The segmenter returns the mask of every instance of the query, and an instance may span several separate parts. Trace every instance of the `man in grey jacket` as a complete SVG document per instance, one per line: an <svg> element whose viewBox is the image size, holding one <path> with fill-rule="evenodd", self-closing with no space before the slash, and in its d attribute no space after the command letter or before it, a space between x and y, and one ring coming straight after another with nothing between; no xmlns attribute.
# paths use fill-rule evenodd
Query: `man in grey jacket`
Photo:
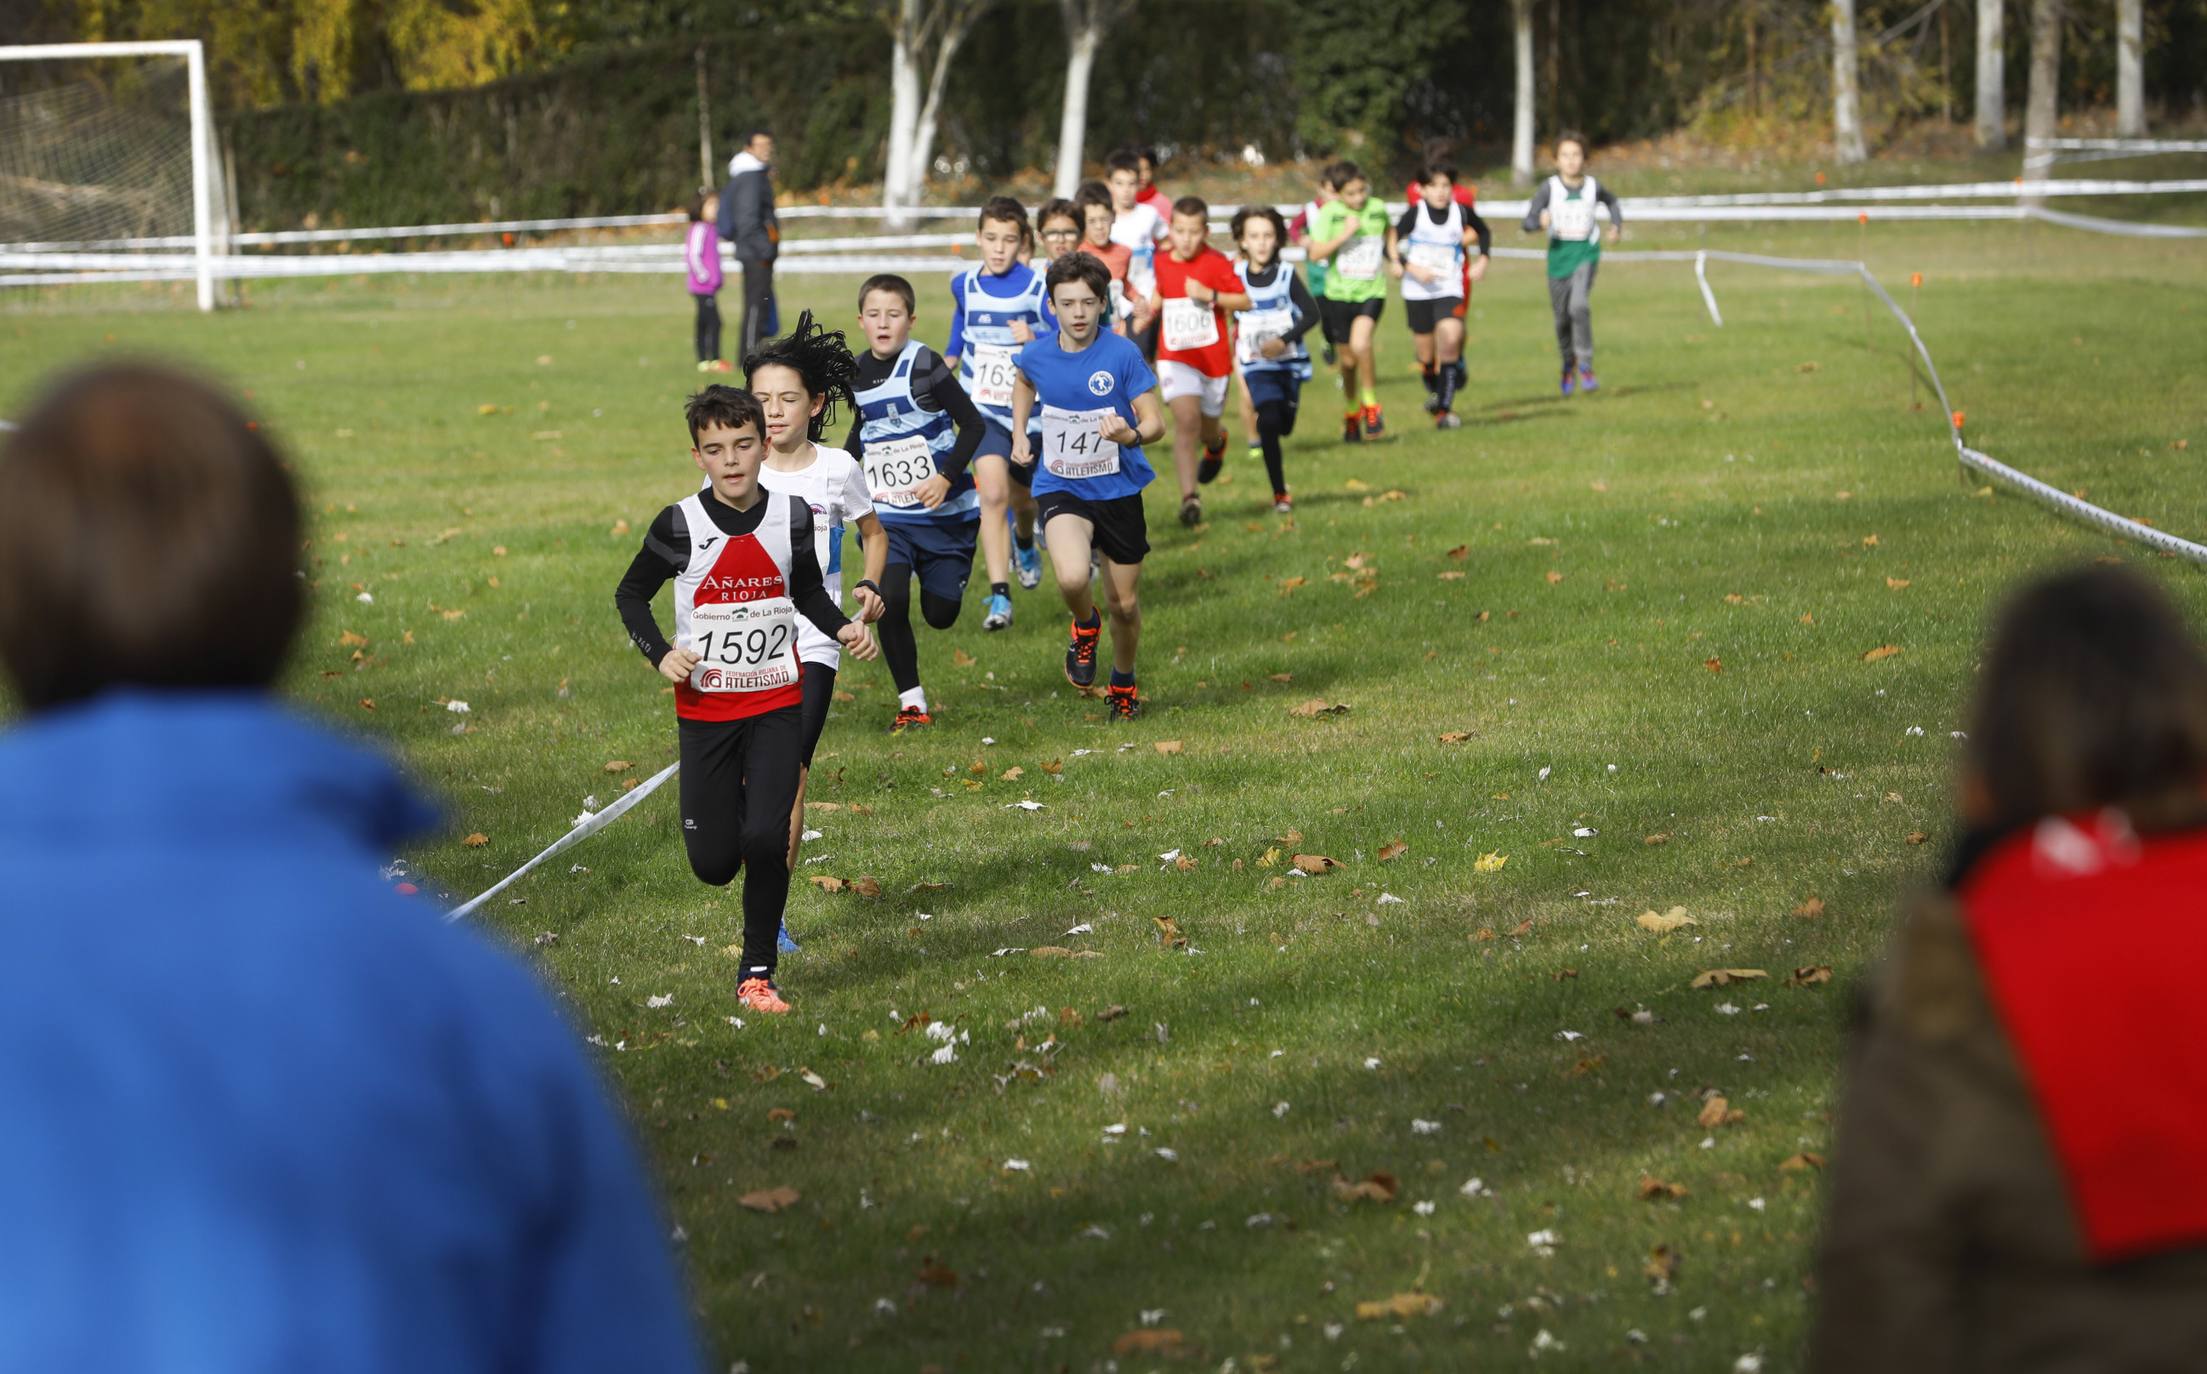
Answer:
<svg viewBox="0 0 2207 1374"><path fill-rule="evenodd" d="M779 232L770 178L775 146L772 133L762 127L747 132L744 149L729 161L730 178L721 195L718 226L721 238L731 244L742 272L742 315L739 346L735 355L739 360L777 331L777 312L772 281L773 260L777 257Z"/></svg>

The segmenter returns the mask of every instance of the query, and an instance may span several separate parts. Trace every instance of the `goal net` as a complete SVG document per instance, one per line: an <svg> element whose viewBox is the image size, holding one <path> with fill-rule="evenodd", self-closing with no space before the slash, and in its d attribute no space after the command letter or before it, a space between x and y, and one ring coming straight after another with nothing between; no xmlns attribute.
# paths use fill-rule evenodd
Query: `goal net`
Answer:
<svg viewBox="0 0 2207 1374"><path fill-rule="evenodd" d="M7 254L9 272L53 272L74 281L102 271L198 278L202 308L211 308L218 199L200 45L196 42L0 46L0 253Z"/></svg>

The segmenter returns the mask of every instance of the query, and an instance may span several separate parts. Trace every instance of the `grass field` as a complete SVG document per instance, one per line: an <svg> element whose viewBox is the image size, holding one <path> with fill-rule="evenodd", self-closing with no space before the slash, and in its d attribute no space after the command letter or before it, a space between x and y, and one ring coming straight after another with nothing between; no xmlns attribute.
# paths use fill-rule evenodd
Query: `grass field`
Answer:
<svg viewBox="0 0 2207 1374"><path fill-rule="evenodd" d="M798 1014L732 1025L735 901L689 876L668 793L521 884L488 917L564 991L631 1107L674 1217L722 1369L1461 1368L1527 1359L1567 1368L1725 1369L1747 1352L1787 1369L1805 1332L1820 1186L1845 998L1884 935L1895 890L1936 870L1953 748L1987 610L2021 575L2100 556L2141 565L2207 620L2200 574L1957 480L1935 402L1917 411L1899 333L1855 284L1740 268L1712 269L1728 327L1711 327L1684 267L1610 263L1595 298L1604 392L1561 403L1538 268L1507 262L1477 296L1463 431L1426 431L1398 305L1379 334L1393 443L1345 448L1328 387L1314 383L1289 460L1298 514L1276 519L1239 444L1201 532L1177 529L1169 480L1152 490L1143 722L1113 729L1059 675L1063 622L1048 594L1020 594L1015 628L920 637L938 727L892 740L893 691L879 665L849 665L818 765L803 875L877 880L877 897L798 883L783 981ZM673 754L669 701L620 633L610 594L650 515L693 484L677 405L690 388L687 306L675 282L439 279L257 286L252 310L203 319L132 293L83 293L0 314L0 415L53 364L129 349L189 361L236 381L297 457L313 498L316 617L289 685L310 709L390 744L450 806L449 836L405 856L451 892L473 894ZM1979 448L2193 538L2207 531L2207 431L2198 382L2207 247L2114 242L2045 229L1847 226L1669 241L1869 260L1898 296L1923 271L1919 321ZM852 281L799 278L783 299L846 318ZM1695 992L1698 972L1764 968L1767 981ZM948 293L926 283L921 333L941 340ZM1658 936L1634 917L1678 906L1697 924ZM765 1215L738 1199L784 1186L801 1200ZM1339 860L1323 877L1290 873L1297 852ZM944 1064L921 1018L956 1031Z"/></svg>

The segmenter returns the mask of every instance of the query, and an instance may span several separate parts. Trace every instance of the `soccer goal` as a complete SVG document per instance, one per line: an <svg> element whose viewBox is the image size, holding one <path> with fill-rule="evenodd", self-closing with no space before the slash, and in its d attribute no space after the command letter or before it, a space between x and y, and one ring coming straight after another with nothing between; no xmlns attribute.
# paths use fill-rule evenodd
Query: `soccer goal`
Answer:
<svg viewBox="0 0 2207 1374"><path fill-rule="evenodd" d="M57 269L97 267L100 254L176 255L175 268L136 276L193 276L201 310L214 310L219 188L203 46L198 40L0 46L0 252L37 258Z"/></svg>

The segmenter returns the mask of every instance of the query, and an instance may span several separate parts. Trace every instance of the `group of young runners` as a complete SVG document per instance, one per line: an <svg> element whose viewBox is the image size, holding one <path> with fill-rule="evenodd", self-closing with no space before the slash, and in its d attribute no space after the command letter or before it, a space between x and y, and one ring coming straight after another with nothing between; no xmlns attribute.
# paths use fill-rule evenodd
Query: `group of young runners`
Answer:
<svg viewBox="0 0 2207 1374"><path fill-rule="evenodd" d="M703 487L657 514L615 596L635 647L675 687L684 841L695 874L717 886L744 874L740 1003L761 1013L789 1010L773 978L811 759L825 723L842 654L885 658L899 695L895 733L932 724L910 612L915 581L924 623L946 630L959 618L977 547L989 580L983 628L1011 626L1011 582L1040 586L1044 551L1070 618L1062 669L1073 687L1100 696L1113 723L1139 717L1140 571L1150 547L1142 494L1157 474L1144 449L1170 436L1181 523L1195 528L1229 445L1223 419L1230 380L1239 377L1252 452L1264 462L1276 512L1292 512L1281 442L1294 432L1315 327L1342 376L1347 442L1385 435L1375 380L1375 334L1392 280L1400 281L1435 426L1457 428L1466 298L1485 272L1492 235L1449 165L1421 168L1401 218L1391 218L1354 162L1328 167L1320 195L1291 225L1275 207L1243 206L1230 221L1237 258L1210 246L1210 206L1194 195L1169 201L1154 187L1154 154L1130 150L1109 158L1107 178L1029 213L1011 197L990 198L977 215L978 262L955 273L947 341L939 353L914 337L919 295L904 276L876 274L857 293L858 353L806 312L788 337L763 342L741 359L748 389L713 384L689 398L684 413ZM1620 223L1615 198L1582 175L1584 144L1571 139L1525 224L1547 232L1565 395L1595 387L1586 303L1599 253L1598 202ZM862 563L852 619L842 611L844 530L856 530ZM650 602L673 581L675 635L663 634ZM1313 281L1307 287L1282 252L1293 241L1306 252ZM845 407L854 414L841 448L820 442ZM1098 685L1107 617L1109 675Z"/></svg>

